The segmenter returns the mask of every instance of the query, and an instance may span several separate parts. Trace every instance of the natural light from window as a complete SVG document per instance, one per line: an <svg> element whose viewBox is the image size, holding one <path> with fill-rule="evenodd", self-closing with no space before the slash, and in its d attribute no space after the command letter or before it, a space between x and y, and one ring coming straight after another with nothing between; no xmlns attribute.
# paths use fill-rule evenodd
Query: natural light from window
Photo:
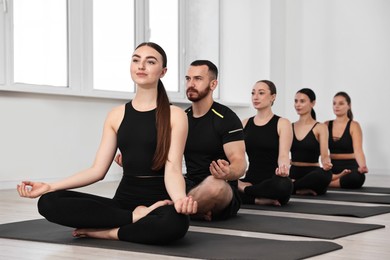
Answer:
<svg viewBox="0 0 390 260"><path fill-rule="evenodd" d="M167 91L175 92L179 92L179 19L179 5L178 0L149 0L149 14L150 36L150 40L160 45L166 52L168 59L168 63L167 65L168 69L167 73L162 80Z"/></svg>
<svg viewBox="0 0 390 260"><path fill-rule="evenodd" d="M64 87L68 85L67 38L67 0L13 0L14 16L13 24L14 28L14 54L13 58L14 70L13 78L15 83L23 83L30 84L59 86Z"/></svg>
<svg viewBox="0 0 390 260"><path fill-rule="evenodd" d="M134 1L130 0L112 0L108 3L106 0L93 0L93 85L94 89L115 91L134 92L134 86L130 74L130 68L131 56L134 49Z"/></svg>

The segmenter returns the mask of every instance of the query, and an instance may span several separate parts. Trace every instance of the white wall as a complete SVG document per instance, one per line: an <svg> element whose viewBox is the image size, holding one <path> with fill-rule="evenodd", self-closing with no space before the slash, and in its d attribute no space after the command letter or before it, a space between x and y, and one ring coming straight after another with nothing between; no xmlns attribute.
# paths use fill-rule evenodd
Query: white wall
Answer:
<svg viewBox="0 0 390 260"><path fill-rule="evenodd" d="M101 136L103 123L107 113L111 108L123 102L92 99L47 95L42 95L4 92L0 92L0 116L1 120L0 137L0 189L15 187L19 181L28 179L46 181L58 179L88 167L92 164ZM118 179L122 170L114 166L106 179Z"/></svg>
<svg viewBox="0 0 390 260"><path fill-rule="evenodd" d="M278 97L273 111L292 120L297 119L293 106L294 92L303 87L310 87L317 93L317 101L316 109L319 120L333 118L331 104L334 93L339 90L345 90L352 96L353 110L364 131L364 143L370 174L386 173L390 171L390 153L388 129L390 124L386 117L390 110L390 104L385 100L389 96L390 68L390 36L388 32L390 25L390 1L384 0L238 0L234 1L221 1L221 25L220 96L224 103L241 105L233 108L242 119L255 113L250 104L250 94L252 86L257 80L270 78L278 85ZM100 140L102 127L107 112L113 107L126 101L4 92L0 92L0 188L12 188L23 179L42 180L59 179L91 165ZM114 165L107 176L108 179L119 179L122 170Z"/></svg>
<svg viewBox="0 0 390 260"><path fill-rule="evenodd" d="M332 97L338 91L343 90L350 94L352 101L352 110L357 121L361 124L363 131L363 143L369 169L371 174L385 173L390 174L390 137L387 132L390 127L389 115L390 105L387 100L390 95L390 36L389 32L390 24L390 1L384 0L296 0L285 2L286 21L285 56L285 90L286 96L285 103L286 111L285 115L292 120L296 120L297 116L293 108L293 98L297 90L304 87L312 88L317 94L316 112L319 121L335 118L332 111Z"/></svg>

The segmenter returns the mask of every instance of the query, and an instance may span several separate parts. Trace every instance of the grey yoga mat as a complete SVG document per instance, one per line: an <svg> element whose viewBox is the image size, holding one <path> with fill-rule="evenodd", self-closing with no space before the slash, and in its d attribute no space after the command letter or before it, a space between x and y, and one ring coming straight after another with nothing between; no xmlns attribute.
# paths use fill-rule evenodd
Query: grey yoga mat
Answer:
<svg viewBox="0 0 390 260"><path fill-rule="evenodd" d="M246 204L241 206L241 208L246 209L264 210L271 211L289 212L298 213L315 214L337 216L342 216L355 217L362 218L382 214L390 212L390 207L380 206L365 206L345 205L309 202L291 201L288 204L280 207L271 206L251 205Z"/></svg>
<svg viewBox="0 0 390 260"><path fill-rule="evenodd" d="M205 259L295 259L301 259L311 257L343 248L335 243L327 241L289 241L257 238L196 232L188 232L184 238L174 243L167 245L146 245L120 241L84 238L73 238L71 235L72 228L65 227L48 222L44 219L4 224L0 226L0 237L4 238L25 240L50 243L121 250L154 254Z"/></svg>
<svg viewBox="0 0 390 260"><path fill-rule="evenodd" d="M363 193L359 194L344 192L334 192L330 191L325 194L320 196L311 196L297 195L293 195L292 198L306 199L321 200L341 201L356 202L366 203L383 204L390 204L390 195L388 194L383 194L379 195L369 194L368 193L364 194Z"/></svg>
<svg viewBox="0 0 390 260"><path fill-rule="evenodd" d="M349 192L374 193L390 194L390 187L383 187L367 186L363 186L363 187L356 189L352 189L334 188L328 188L328 191L332 191Z"/></svg>
<svg viewBox="0 0 390 260"><path fill-rule="evenodd" d="M268 233L286 235L292 235L325 239L334 239L375 229L384 228L384 225L370 224L362 224L334 221L313 220L311 219L286 217L259 215L239 213L236 217L223 221L191 221L191 225L196 226L216 228L237 230Z"/></svg>

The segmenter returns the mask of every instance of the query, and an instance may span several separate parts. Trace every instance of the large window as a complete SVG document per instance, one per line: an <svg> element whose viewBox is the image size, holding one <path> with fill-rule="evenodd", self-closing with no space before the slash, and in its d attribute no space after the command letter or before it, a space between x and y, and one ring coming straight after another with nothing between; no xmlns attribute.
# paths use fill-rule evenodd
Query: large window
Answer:
<svg viewBox="0 0 390 260"><path fill-rule="evenodd" d="M13 25L13 81L20 83L41 85L64 86L68 86L67 77L67 69L68 65L67 60L67 33L66 0L14 0Z"/></svg>
<svg viewBox="0 0 390 260"><path fill-rule="evenodd" d="M189 63L199 57L210 59L218 65L219 49L219 1L198 0L194 2L189 0L114 0L110 1L100 0L0 0L0 90L22 91L44 93L129 99L134 94L135 88L130 76L130 59L135 46L144 41L154 41L163 47L168 57L168 74L162 79L170 97L178 101L185 100L184 81L185 72Z"/></svg>
<svg viewBox="0 0 390 260"><path fill-rule="evenodd" d="M93 89L130 92L134 91L129 72L129 66L132 52L134 48L134 1L130 0L111 0L109 5L106 0L93 0Z"/></svg>
<svg viewBox="0 0 390 260"><path fill-rule="evenodd" d="M179 0L149 0L149 40L155 42L162 46L166 53L168 58L168 71L162 80L167 91L175 92L179 91L179 41ZM162 12L172 13L178 15L161 15Z"/></svg>

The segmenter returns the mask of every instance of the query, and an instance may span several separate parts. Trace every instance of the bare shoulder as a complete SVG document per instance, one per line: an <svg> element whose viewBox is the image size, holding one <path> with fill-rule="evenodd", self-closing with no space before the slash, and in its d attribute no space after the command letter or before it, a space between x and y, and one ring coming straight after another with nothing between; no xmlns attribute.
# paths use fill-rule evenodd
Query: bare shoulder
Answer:
<svg viewBox="0 0 390 260"><path fill-rule="evenodd" d="M177 106L173 105L170 106L171 115L176 116L181 116L186 115L183 109Z"/></svg>
<svg viewBox="0 0 390 260"><path fill-rule="evenodd" d="M352 121L350 126L350 130L351 134L355 132L360 133L362 132L361 126L360 126L359 122L355 121Z"/></svg>
<svg viewBox="0 0 390 260"><path fill-rule="evenodd" d="M171 116L171 121L174 125L175 122L179 122L183 121L187 122L187 115L183 109L177 106L173 105L170 106Z"/></svg>
<svg viewBox="0 0 390 260"><path fill-rule="evenodd" d="M125 105L123 104L124 105L117 106L111 109L108 114L106 120L106 125L107 125L111 126L114 130L117 130L122 121L124 117L125 109Z"/></svg>
<svg viewBox="0 0 390 260"><path fill-rule="evenodd" d="M327 126L329 125L329 121L331 120L328 120L323 123Z"/></svg>
<svg viewBox="0 0 390 260"><path fill-rule="evenodd" d="M280 127L289 127L289 128L291 127L291 123L290 120L289 120L286 118L281 117L280 119L279 117L278 125L280 125Z"/></svg>
<svg viewBox="0 0 390 260"><path fill-rule="evenodd" d="M320 129L318 130L325 131L326 130L327 132L327 125L324 123L318 122L315 128Z"/></svg>
<svg viewBox="0 0 390 260"><path fill-rule="evenodd" d="M107 117L110 118L123 118L124 113L125 109L125 105L123 104L124 105L117 106L111 109L108 114Z"/></svg>
<svg viewBox="0 0 390 260"><path fill-rule="evenodd" d="M351 123L351 127L360 128L360 126L359 122L352 120Z"/></svg>

